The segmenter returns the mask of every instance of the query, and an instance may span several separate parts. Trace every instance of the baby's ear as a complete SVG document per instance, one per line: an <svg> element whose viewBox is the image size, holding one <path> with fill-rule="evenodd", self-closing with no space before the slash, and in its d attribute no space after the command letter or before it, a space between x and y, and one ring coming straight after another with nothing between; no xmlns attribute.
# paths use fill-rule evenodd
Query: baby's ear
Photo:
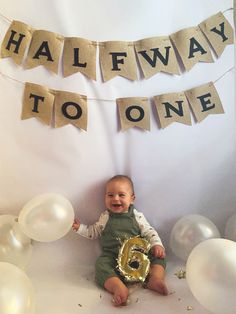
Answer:
<svg viewBox="0 0 236 314"><path fill-rule="evenodd" d="M133 194L132 197L132 205L135 199L135 194Z"/></svg>

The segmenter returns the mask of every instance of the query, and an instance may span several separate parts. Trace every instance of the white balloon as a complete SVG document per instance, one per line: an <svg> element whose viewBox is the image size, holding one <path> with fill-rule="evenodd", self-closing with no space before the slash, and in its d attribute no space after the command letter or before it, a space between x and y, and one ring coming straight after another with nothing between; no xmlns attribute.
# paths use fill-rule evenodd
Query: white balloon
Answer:
<svg viewBox="0 0 236 314"><path fill-rule="evenodd" d="M31 239L24 234L16 221L18 217L11 215L0 215L0 262L7 262L12 263L19 267L23 269L27 266L31 257L33 248Z"/></svg>
<svg viewBox="0 0 236 314"><path fill-rule="evenodd" d="M236 314L236 242L226 239L209 239L197 245L190 254L186 266L186 279L191 291L195 297L205 308L214 313L225 314Z"/></svg>
<svg viewBox="0 0 236 314"><path fill-rule="evenodd" d="M236 213L232 215L227 221L225 229L225 238L228 239L235 241L236 241Z"/></svg>
<svg viewBox="0 0 236 314"><path fill-rule="evenodd" d="M70 202L66 198L59 194L50 194L45 194L39 195L34 198L24 205L23 209L20 212L18 220L21 228L24 233L29 237L34 240L44 242L48 242L57 240L61 238L70 231L74 220L74 211L72 206Z"/></svg>
<svg viewBox="0 0 236 314"><path fill-rule="evenodd" d="M219 238L220 236L219 230L217 228L209 219L201 215L188 215L179 219L174 226L171 231L170 238L170 247L173 253L182 260L186 261L191 251L196 245L205 240L212 238Z"/></svg>
<svg viewBox="0 0 236 314"><path fill-rule="evenodd" d="M10 263L0 262L0 314L35 314L35 304L34 293L33 288L31 282L25 273L20 269L16 266Z"/></svg>

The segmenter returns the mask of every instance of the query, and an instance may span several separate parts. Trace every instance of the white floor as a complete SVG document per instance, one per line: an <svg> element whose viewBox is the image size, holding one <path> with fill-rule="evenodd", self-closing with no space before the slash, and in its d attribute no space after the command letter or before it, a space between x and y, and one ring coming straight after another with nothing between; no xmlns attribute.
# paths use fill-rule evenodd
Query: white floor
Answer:
<svg viewBox="0 0 236 314"><path fill-rule="evenodd" d="M96 286L94 282L94 262L99 251L98 243L81 238L71 233L68 236L61 240L51 243L34 243L34 250L27 273L32 282L35 289L36 299L36 314L74 314L81 313L92 314L97 313L108 314L122 312L122 313L175 314L191 313L200 314L206 314L211 312L204 309L192 295L187 284L186 279L180 279L174 274L184 268L184 263L171 257L168 262L167 275L166 279L169 287L170 293L167 297L163 297L149 290L136 285L130 287L130 301L128 305L121 308L117 308L112 305L110 294Z"/></svg>

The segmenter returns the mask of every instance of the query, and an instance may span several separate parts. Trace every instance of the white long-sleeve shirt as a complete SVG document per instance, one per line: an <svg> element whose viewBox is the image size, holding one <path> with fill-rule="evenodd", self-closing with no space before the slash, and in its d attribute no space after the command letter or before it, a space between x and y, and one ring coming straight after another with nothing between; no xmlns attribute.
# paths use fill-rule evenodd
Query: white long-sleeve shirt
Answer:
<svg viewBox="0 0 236 314"><path fill-rule="evenodd" d="M133 210L135 218L140 229L140 235L147 240L148 240L152 248L155 245L160 245L164 247L160 238L156 230L151 226L142 213L138 211L134 208ZM98 220L98 221L91 225L80 224L80 226L77 232L79 234L84 237L91 239L95 239L101 236L102 231L104 230L109 218L109 211L105 210L100 216Z"/></svg>

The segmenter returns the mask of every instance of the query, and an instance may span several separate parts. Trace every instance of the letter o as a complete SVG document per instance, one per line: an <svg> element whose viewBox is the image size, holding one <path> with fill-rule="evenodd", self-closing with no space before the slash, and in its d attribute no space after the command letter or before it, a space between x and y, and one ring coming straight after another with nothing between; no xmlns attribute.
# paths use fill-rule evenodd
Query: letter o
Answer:
<svg viewBox="0 0 236 314"><path fill-rule="evenodd" d="M65 102L62 106L61 110L63 114L66 118L74 120L79 119L82 115L82 110L79 104L78 104L74 102ZM75 107L77 111L75 115L70 115L67 110L67 109L70 105L71 106Z"/></svg>
<svg viewBox="0 0 236 314"><path fill-rule="evenodd" d="M137 105L132 105L134 106L130 106L126 109L125 114L128 120L132 122L138 122L142 120L144 118L145 114L144 109L141 107ZM138 110L139 112L139 117L135 118L131 115L132 110Z"/></svg>

